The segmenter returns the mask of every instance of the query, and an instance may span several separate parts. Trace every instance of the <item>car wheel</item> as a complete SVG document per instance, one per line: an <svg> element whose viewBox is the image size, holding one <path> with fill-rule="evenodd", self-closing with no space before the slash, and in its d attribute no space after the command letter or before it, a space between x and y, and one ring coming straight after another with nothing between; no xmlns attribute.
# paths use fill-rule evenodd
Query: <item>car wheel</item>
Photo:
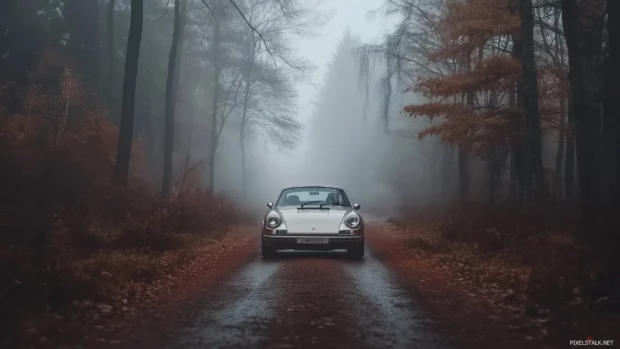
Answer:
<svg viewBox="0 0 620 349"><path fill-rule="evenodd" d="M261 251L263 258L267 259L268 258L274 258L277 254L277 250L268 246L263 242L261 246Z"/></svg>
<svg viewBox="0 0 620 349"><path fill-rule="evenodd" d="M362 259L364 256L365 251L364 244L360 244L362 245L353 248L347 249L347 253L350 258L355 259Z"/></svg>

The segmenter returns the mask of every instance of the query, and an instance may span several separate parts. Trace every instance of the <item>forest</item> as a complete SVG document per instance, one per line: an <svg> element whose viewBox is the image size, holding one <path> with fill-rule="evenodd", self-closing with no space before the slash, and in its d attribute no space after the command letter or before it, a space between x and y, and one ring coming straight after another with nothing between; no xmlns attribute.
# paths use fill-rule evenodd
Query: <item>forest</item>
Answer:
<svg viewBox="0 0 620 349"><path fill-rule="evenodd" d="M376 12L397 21L376 43L363 42L352 33L344 33L315 98L310 121L299 120L298 86L314 71L314 64L295 51L294 41L314 34L329 18L317 8L318 0L12 0L0 2L0 301L0 332L30 331L22 322L44 312L81 318L84 300L125 303L149 296L149 286L215 250L232 230L254 224L283 182L345 183L355 199L375 215L385 215L398 228L415 230L408 243L414 248L468 260L473 270L493 259L528 270L522 293L550 308L579 295L591 302L612 304L620 289L620 87L620 2L613 0L387 0ZM273 158L286 152L294 154L285 165ZM44 325L54 326L53 315Z"/></svg>

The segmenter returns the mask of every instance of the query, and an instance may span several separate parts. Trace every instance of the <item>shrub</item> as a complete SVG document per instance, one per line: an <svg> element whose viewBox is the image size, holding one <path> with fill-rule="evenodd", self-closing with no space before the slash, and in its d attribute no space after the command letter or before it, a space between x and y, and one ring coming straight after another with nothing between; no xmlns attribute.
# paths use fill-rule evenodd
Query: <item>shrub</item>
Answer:
<svg viewBox="0 0 620 349"><path fill-rule="evenodd" d="M17 312L49 306L65 306L74 300L110 297L131 282L147 282L174 263L185 263L191 254L182 252L203 241L188 236L206 236L217 240L230 227L239 221L240 213L234 203L224 197L202 190L183 191L166 200L159 198L146 172L145 144L138 138L132 150L129 187L111 185L111 175L115 158L118 128L106 118L105 111L96 107L88 97L83 86L67 64L54 54L48 54L43 59L22 99L24 103L21 112L12 114L6 109L0 109L0 191L0 273L4 276L0 282L0 327L3 321L16 323ZM5 88L0 85L0 99L4 96Z"/></svg>

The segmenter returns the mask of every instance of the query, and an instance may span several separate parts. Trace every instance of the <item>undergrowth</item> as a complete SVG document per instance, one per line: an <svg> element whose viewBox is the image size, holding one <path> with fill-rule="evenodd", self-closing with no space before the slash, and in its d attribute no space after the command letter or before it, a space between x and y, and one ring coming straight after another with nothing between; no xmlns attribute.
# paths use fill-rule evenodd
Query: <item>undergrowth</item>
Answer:
<svg viewBox="0 0 620 349"><path fill-rule="evenodd" d="M487 286L510 291L497 301L504 304L520 304L527 315L538 316L543 310L551 309L559 313L591 311L601 313L618 310L618 275L615 265L617 261L613 241L590 243L583 240L583 234L574 215L567 209L556 214L542 214L538 212L516 213L507 209L497 209L492 212L472 213L445 218L405 220L392 217L388 222L406 234L404 243L406 247L480 286ZM610 218L605 223L606 230L614 220Z"/></svg>
<svg viewBox="0 0 620 349"><path fill-rule="evenodd" d="M165 199L160 198L147 172L144 142L135 138L131 157L130 184L126 187L111 184L119 129L107 119L105 110L95 107L79 80L60 58L48 53L43 59L37 71L33 73L30 87L19 96L23 107L12 111L0 108L0 257L0 327L7 332L22 319L47 310L57 310L84 301L105 301L122 294L130 298L132 285L150 282L195 258L195 250L221 239L227 230L244 219L236 205L226 198L206 190L188 188ZM0 100L5 89L0 88Z"/></svg>

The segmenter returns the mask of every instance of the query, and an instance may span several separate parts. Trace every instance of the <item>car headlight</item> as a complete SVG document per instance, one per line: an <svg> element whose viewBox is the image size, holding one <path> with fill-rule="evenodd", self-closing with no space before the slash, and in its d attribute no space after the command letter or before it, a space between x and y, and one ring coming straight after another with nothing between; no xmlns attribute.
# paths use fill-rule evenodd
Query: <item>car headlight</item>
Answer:
<svg viewBox="0 0 620 349"><path fill-rule="evenodd" d="M359 226L361 222L360 217L357 213L353 212L350 212L345 218L344 222L349 228L354 229L355 229Z"/></svg>
<svg viewBox="0 0 620 349"><path fill-rule="evenodd" d="M282 218L281 218L280 214L274 211L271 211L267 216L265 222L266 220L266 225L271 228L275 228L279 226L282 222Z"/></svg>

